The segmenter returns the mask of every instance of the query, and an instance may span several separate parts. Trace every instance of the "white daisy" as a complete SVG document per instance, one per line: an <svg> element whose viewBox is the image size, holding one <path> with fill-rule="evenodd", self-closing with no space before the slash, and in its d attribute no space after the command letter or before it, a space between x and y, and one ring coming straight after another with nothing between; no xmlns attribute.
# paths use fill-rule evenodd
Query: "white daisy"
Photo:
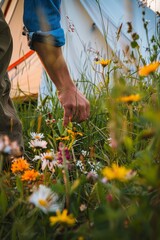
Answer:
<svg viewBox="0 0 160 240"><path fill-rule="evenodd" d="M52 190L44 185L39 185L39 188L35 190L29 198L29 202L34 204L35 206L39 208L45 213L52 212L56 212L57 210L61 210L63 206L62 202L58 202L59 198L57 194L51 191Z"/></svg>
<svg viewBox="0 0 160 240"><path fill-rule="evenodd" d="M35 155L35 156L32 161L36 161L41 159L42 158L38 155Z"/></svg>
<svg viewBox="0 0 160 240"><path fill-rule="evenodd" d="M44 140L40 140L34 139L36 140L31 140L29 143L30 147L35 148L47 148L47 142Z"/></svg>
<svg viewBox="0 0 160 240"><path fill-rule="evenodd" d="M31 132L30 134L33 140L37 140L35 139L40 140L43 138L44 138L44 134L43 133L39 133Z"/></svg>
<svg viewBox="0 0 160 240"><path fill-rule="evenodd" d="M51 172L52 171L54 170L54 166L57 166L58 164L56 159L56 155L55 155L54 151L48 151L50 152L42 153L40 159L41 157L42 163L42 172L47 166Z"/></svg>

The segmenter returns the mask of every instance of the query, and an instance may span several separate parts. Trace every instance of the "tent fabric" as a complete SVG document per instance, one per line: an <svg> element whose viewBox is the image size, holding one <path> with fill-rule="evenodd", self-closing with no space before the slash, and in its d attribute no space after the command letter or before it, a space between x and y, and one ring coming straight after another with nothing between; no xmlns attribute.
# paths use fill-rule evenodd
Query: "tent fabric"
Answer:
<svg viewBox="0 0 160 240"><path fill-rule="evenodd" d="M149 38L155 33L156 26L155 25L156 18L156 14L150 9L146 7L143 8L139 7L139 2L135 0L120 0L122 1L116 0L112 1L100 0L99 3L102 12L104 23L107 28L107 41L109 45L113 50L118 47L117 50L122 52L126 44L129 44L130 39L127 33L127 22L132 22L133 31L139 34L141 40L142 46L142 54L145 55L145 49L147 45L145 30L143 26L142 15L142 10L145 10L145 18L149 20ZM102 34L103 34L102 24L102 20L100 14L97 14L98 10L98 6L97 1L87 0L79 0L90 16L96 23L98 27ZM123 24L121 34L120 43L117 47L116 34L117 30L121 23Z"/></svg>
<svg viewBox="0 0 160 240"><path fill-rule="evenodd" d="M81 79L81 74L85 74L88 80L92 82L96 82L95 76L95 72L93 72L92 66L94 61L92 60L97 56L97 52L100 52L101 58L106 51L106 43L103 36L95 24L95 23L90 17L87 12L84 8L79 0L75 1L76 0L69 0L65 1L62 1L61 8L61 23L64 29L66 41L65 47L64 45L63 50L64 57L68 66L72 79L76 81ZM43 74L41 83L40 88L40 94L43 99L46 95L51 95L51 92L47 85L48 83L48 76L45 74ZM52 94L55 92L55 88L53 84L52 89Z"/></svg>
<svg viewBox="0 0 160 240"><path fill-rule="evenodd" d="M99 52L102 58L110 58L112 54L112 51L117 53L117 57L119 61L123 61L124 55L123 53L128 45L130 45L131 38L129 34L127 34L127 22L132 22L133 27L133 31L140 35L141 45L141 51L144 57L147 54L146 49L147 45L147 41L142 19L142 10L145 10L145 15L146 19L150 20L149 25L149 36L151 37L155 32L156 27L155 23L156 19L156 14L150 9L146 7L144 9L140 8L137 0L111 0L113 1L105 0L81 0L77 1L71 0L62 1L62 7L61 11L62 15L62 23L66 36L66 44L63 49L64 56L68 65L71 75L74 80L78 80L81 78L81 74L85 74L86 79L97 84L99 81L98 77L93 69L94 59ZM48 90L48 85L47 87L48 78L45 73L42 77L42 81L40 87L40 94L44 97L52 92ZM117 43L117 32L121 24L123 24L119 41ZM56 89L53 86L52 91ZM106 32L106 39L104 38ZM105 27L105 33L103 27Z"/></svg>

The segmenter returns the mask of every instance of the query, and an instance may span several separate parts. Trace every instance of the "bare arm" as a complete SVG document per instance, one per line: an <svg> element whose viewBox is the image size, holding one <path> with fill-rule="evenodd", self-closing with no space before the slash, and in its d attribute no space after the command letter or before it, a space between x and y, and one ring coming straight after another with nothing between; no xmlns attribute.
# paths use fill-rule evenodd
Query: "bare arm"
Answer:
<svg viewBox="0 0 160 240"><path fill-rule="evenodd" d="M45 68L51 79L55 85L58 91L58 97L64 109L64 126L67 126L70 120L74 120L78 122L81 122L85 120L89 117L90 108L88 100L84 97L84 96L76 87L71 78L65 61L62 52L61 47L57 47L53 46L43 43L38 42L34 42L34 48L42 62Z"/></svg>

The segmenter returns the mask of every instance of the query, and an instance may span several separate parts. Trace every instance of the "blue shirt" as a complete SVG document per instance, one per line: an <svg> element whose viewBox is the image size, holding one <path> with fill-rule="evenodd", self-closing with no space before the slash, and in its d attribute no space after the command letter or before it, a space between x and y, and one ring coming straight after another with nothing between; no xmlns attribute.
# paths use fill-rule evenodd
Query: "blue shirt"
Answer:
<svg viewBox="0 0 160 240"><path fill-rule="evenodd" d="M59 47L64 45L65 43L64 32L60 24L60 8L61 0L24 0L24 9L23 20L27 33L29 40L29 44L32 50L33 48L33 42L36 41L41 42L45 42L48 44Z"/></svg>

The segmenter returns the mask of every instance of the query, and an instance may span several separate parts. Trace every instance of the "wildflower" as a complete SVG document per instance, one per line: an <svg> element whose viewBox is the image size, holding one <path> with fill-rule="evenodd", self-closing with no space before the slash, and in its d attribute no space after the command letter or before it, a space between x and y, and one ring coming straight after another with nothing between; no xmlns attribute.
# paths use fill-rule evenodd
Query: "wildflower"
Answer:
<svg viewBox="0 0 160 240"><path fill-rule="evenodd" d="M80 211L82 212L86 210L87 208L88 207L84 204L81 204L80 207Z"/></svg>
<svg viewBox="0 0 160 240"><path fill-rule="evenodd" d="M92 171L96 174L99 169L100 171L101 166L100 162L93 162L92 160L92 162L88 160L87 163L90 167L91 168L91 172Z"/></svg>
<svg viewBox="0 0 160 240"><path fill-rule="evenodd" d="M81 152L84 157L87 156L87 151L83 150Z"/></svg>
<svg viewBox="0 0 160 240"><path fill-rule="evenodd" d="M116 179L120 181L125 181L129 179L133 176L135 175L133 171L131 169L127 169L123 166L119 166L115 164L111 164L113 165L110 167L105 167L102 171L103 176L108 180L111 180Z"/></svg>
<svg viewBox="0 0 160 240"><path fill-rule="evenodd" d="M33 169L31 170L26 170L21 177L22 181L36 181L39 176L40 176L39 172L38 172Z"/></svg>
<svg viewBox="0 0 160 240"><path fill-rule="evenodd" d="M140 68L139 71L139 75L142 76L147 76L151 73L157 70L160 64L160 62L153 62L149 64Z"/></svg>
<svg viewBox="0 0 160 240"><path fill-rule="evenodd" d="M35 156L32 161L36 161L41 159L42 158L38 155L35 155Z"/></svg>
<svg viewBox="0 0 160 240"><path fill-rule="evenodd" d="M104 68L108 65L110 64L111 60L106 59L105 61L105 59L101 59L101 60L94 62L97 64L102 64L100 65Z"/></svg>
<svg viewBox="0 0 160 240"><path fill-rule="evenodd" d="M49 188L44 185L39 185L38 189L35 190L29 198L29 202L34 204L37 207L41 209L44 213L51 212L56 212L57 210L62 208L62 202L61 204L58 202L59 198L57 194L52 192L50 188Z"/></svg>
<svg viewBox="0 0 160 240"><path fill-rule="evenodd" d="M31 132L30 134L33 140L42 140L40 139L44 138L44 134L43 133L39 133Z"/></svg>
<svg viewBox="0 0 160 240"><path fill-rule="evenodd" d="M102 183L105 184L108 182L106 178L104 176L101 180Z"/></svg>
<svg viewBox="0 0 160 240"><path fill-rule="evenodd" d="M43 140L42 140L34 139L36 140L31 140L29 143L30 147L35 148L44 148L42 149L47 148L47 142Z"/></svg>
<svg viewBox="0 0 160 240"><path fill-rule="evenodd" d="M68 148L64 146L63 148L59 147L59 150L56 155L58 155L56 157L59 164L62 164L63 162L63 153L64 155L66 159L66 160L70 160L71 158L69 151L69 149ZM61 143L60 144L61 146Z"/></svg>
<svg viewBox="0 0 160 240"><path fill-rule="evenodd" d="M68 134L69 134L73 137L78 136L76 135L83 136L83 134L82 133L77 131L77 133L75 130L75 132L69 129L67 129Z"/></svg>
<svg viewBox="0 0 160 240"><path fill-rule="evenodd" d="M107 202L112 202L113 200L113 195L111 194L107 194L106 198Z"/></svg>
<svg viewBox="0 0 160 240"><path fill-rule="evenodd" d="M83 236L79 236L78 239L79 240L84 240L84 237Z"/></svg>
<svg viewBox="0 0 160 240"><path fill-rule="evenodd" d="M85 167L82 161L80 160L79 159L76 163L76 167L78 167L81 172L85 174L87 174L86 170L85 172Z"/></svg>
<svg viewBox="0 0 160 240"><path fill-rule="evenodd" d="M12 173L22 172L29 169L29 165L27 161L23 158L16 158L18 159L14 160L11 166L11 169Z"/></svg>
<svg viewBox="0 0 160 240"><path fill-rule="evenodd" d="M55 165L58 165L58 163L57 163L55 155L53 151L48 151L50 152L42 153L40 158L42 162L42 172L48 165L49 170L52 171Z"/></svg>
<svg viewBox="0 0 160 240"><path fill-rule="evenodd" d="M68 135L66 136L64 136L56 138L56 140L65 141L69 141L69 147L68 148L70 149L75 141L77 136L80 135L78 136L82 136L84 135L80 132L76 131L72 131L71 129L67 129L67 131Z"/></svg>
<svg viewBox="0 0 160 240"><path fill-rule="evenodd" d="M111 137L107 139L109 143L109 146L114 149L116 149L118 147L118 143L116 139L115 138L114 136L113 138Z"/></svg>
<svg viewBox="0 0 160 240"><path fill-rule="evenodd" d="M91 179L95 181L98 177L98 175L96 171L92 170L89 172L88 171L87 178L88 180Z"/></svg>
<svg viewBox="0 0 160 240"><path fill-rule="evenodd" d="M47 125L51 125L57 121L54 119L46 119L45 121Z"/></svg>
<svg viewBox="0 0 160 240"><path fill-rule="evenodd" d="M55 139L57 140L59 140L64 141L62 140L66 141L69 141L70 140L69 136L63 136L65 137L59 137Z"/></svg>
<svg viewBox="0 0 160 240"><path fill-rule="evenodd" d="M80 135L78 136L83 136L83 134L82 133L77 131L77 133L75 130L75 132L69 129L67 129L67 132L71 140L69 147L69 150L71 148L73 144L76 139L77 136Z"/></svg>
<svg viewBox="0 0 160 240"><path fill-rule="evenodd" d="M72 214L67 215L68 212L67 209L64 209L62 213L60 213L59 209L56 213L56 216L52 216L50 217L50 221L51 225L55 225L57 223L66 224L70 226L74 225L75 223L75 219Z"/></svg>
<svg viewBox="0 0 160 240"><path fill-rule="evenodd" d="M141 98L139 94L132 94L134 95L124 96L123 96L117 99L118 100L116 101L129 103L139 101Z"/></svg>

